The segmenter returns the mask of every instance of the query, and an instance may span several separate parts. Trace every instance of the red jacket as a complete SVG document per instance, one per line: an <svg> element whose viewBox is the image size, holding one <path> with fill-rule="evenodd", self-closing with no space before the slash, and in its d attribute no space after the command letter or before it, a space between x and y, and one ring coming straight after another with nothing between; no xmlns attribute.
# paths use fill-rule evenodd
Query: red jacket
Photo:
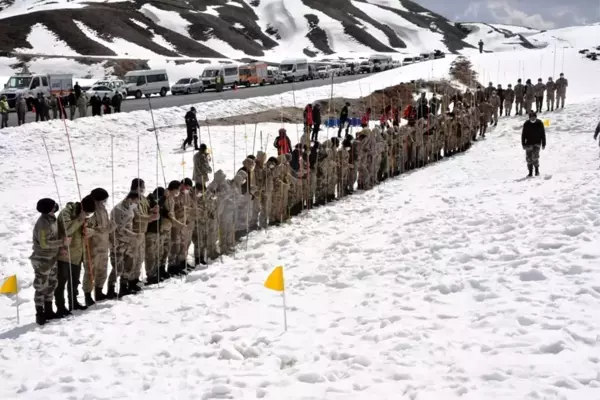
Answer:
<svg viewBox="0 0 600 400"><path fill-rule="evenodd" d="M278 149L278 155L287 154L291 154L291 140L286 136L280 136L275 139L274 143L274 147Z"/></svg>
<svg viewBox="0 0 600 400"><path fill-rule="evenodd" d="M306 107L304 112L305 124L308 125L312 126L313 124L312 108L310 105Z"/></svg>

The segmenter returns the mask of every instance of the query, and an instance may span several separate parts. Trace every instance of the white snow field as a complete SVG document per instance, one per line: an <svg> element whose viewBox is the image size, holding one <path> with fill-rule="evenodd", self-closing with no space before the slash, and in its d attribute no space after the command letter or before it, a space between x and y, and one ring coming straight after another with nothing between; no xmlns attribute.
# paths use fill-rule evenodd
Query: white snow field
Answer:
<svg viewBox="0 0 600 400"><path fill-rule="evenodd" d="M383 183L372 190L305 213L285 226L255 233L230 256L182 279L175 279L118 302L106 302L66 320L39 328L33 324L32 270L28 259L37 199L57 196L41 139L42 135L48 143L63 202L78 198L63 125L56 121L0 131L0 167L4 183L0 189L0 278L19 274L21 326L15 326L15 297L0 296L0 399L318 399L474 399L598 399L600 388L600 348L598 344L600 288L599 258L600 202L598 144L591 139L600 111L600 100L591 79L599 74L599 65L572 54L565 58L564 71L569 81L566 109L540 116L549 119L548 146L541 156L541 177L528 179L519 136L524 117L505 118L488 136L465 153ZM140 175L150 188L164 182L160 171L157 180L155 143L148 112L68 122L83 195L101 185L113 194L110 135L114 135L115 202L123 197L132 178ZM501 83L552 75L553 67L549 50L470 56L476 67L495 76L499 59ZM254 126L237 126L234 140L233 127L211 128L211 142L216 166L230 175L253 146ZM437 61L432 72L419 65L368 77L354 84L334 87L335 96L358 97L360 87L373 90L418 77L445 75L450 59ZM196 105L201 116L216 117L293 104L292 93L243 101L212 102ZM180 128L159 130L167 181L181 177L183 156L187 175L191 175L191 155L174 151L184 134ZM284 334L281 296L261 286L269 272L279 264L286 268L289 331ZM156 110L157 125L180 123L185 109ZM316 88L295 92L298 104L329 96L329 88ZM258 126L269 149L279 123ZM296 127L286 126L293 141ZM140 134L139 165L137 145Z"/></svg>

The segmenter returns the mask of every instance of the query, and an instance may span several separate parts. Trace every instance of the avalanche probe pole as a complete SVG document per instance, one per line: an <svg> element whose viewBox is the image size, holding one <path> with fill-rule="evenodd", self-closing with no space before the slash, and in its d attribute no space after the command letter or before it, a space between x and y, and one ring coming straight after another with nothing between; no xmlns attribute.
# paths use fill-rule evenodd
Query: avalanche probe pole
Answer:
<svg viewBox="0 0 600 400"><path fill-rule="evenodd" d="M154 129L155 136L160 163L161 166L164 183L165 189L167 188L167 184L166 177L164 170L164 164L162 158L162 153L160 149L159 139L158 135L158 131L156 127L155 120L153 115L153 111L150 98L148 97L149 110L151 114L151 117Z"/></svg>

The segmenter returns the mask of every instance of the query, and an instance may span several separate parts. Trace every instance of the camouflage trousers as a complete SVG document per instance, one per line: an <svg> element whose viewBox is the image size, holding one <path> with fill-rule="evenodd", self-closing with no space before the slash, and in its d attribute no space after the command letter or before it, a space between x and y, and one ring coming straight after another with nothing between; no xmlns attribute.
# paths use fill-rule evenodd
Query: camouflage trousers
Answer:
<svg viewBox="0 0 600 400"><path fill-rule="evenodd" d="M516 99L516 106L515 110L516 114L522 114L523 110L524 103L523 100Z"/></svg>
<svg viewBox="0 0 600 400"><path fill-rule="evenodd" d="M279 222L285 222L288 218L288 189L284 186L274 190L272 198L272 208L270 217L270 221Z"/></svg>
<svg viewBox="0 0 600 400"><path fill-rule="evenodd" d="M170 244L170 235L164 232L158 233L152 233L148 232L145 236L145 249L144 253L145 259L145 268L147 277L157 277L161 266L165 266Z"/></svg>
<svg viewBox="0 0 600 400"><path fill-rule="evenodd" d="M547 96L547 109L549 109L553 110L554 108L555 102L555 98L554 94L552 94Z"/></svg>
<svg viewBox="0 0 600 400"><path fill-rule="evenodd" d="M261 193L259 197L260 209L258 218L258 222L261 228L266 228L268 225L268 217L272 206L271 203L272 203L271 194Z"/></svg>
<svg viewBox="0 0 600 400"><path fill-rule="evenodd" d="M534 99L526 99L524 102L525 112L528 113L532 111L532 106L534 102Z"/></svg>
<svg viewBox="0 0 600 400"><path fill-rule="evenodd" d="M125 257L125 266L124 270L128 273L124 277L129 280L139 279L140 277L142 264L144 260L145 240L145 235L141 235L138 237L133 237L129 243L128 243L126 256Z"/></svg>
<svg viewBox="0 0 600 400"><path fill-rule="evenodd" d="M215 219L209 219L202 222L197 222L193 230L191 239L194 246L194 257L198 258L205 253L207 258L212 259L216 258L218 255L216 245L218 231L218 227Z"/></svg>
<svg viewBox="0 0 600 400"><path fill-rule="evenodd" d="M34 271L34 277L33 286L35 290L34 299L35 304L37 307L44 306L44 303L48 302L52 302L55 290L58 285L57 267L56 260L42 260L32 259L31 261Z"/></svg>
<svg viewBox="0 0 600 400"><path fill-rule="evenodd" d="M107 241L98 241L90 240L90 247L91 269L88 265L84 268L83 289L83 293L91 293L94 288L103 288L104 285L107 279L110 243Z"/></svg>
<svg viewBox="0 0 600 400"><path fill-rule="evenodd" d="M540 145L534 145L532 146L525 146L526 154L526 160L528 167L532 166L537 168L539 165Z"/></svg>
<svg viewBox="0 0 600 400"><path fill-rule="evenodd" d="M219 249L221 254L225 254L233 250L235 243L235 210L225 210L220 216L219 221L220 225L219 229L220 233L219 240Z"/></svg>
<svg viewBox="0 0 600 400"><path fill-rule="evenodd" d="M494 123L496 123L498 122L499 114L499 109L495 107L493 110L492 115L492 119Z"/></svg>
<svg viewBox="0 0 600 400"><path fill-rule="evenodd" d="M108 278L108 286L115 286L117 278L121 278L126 279L130 272L126 270L126 265L130 264L126 259L128 251L128 243L122 242L118 242L116 245L111 247L109 256L112 268Z"/></svg>
<svg viewBox="0 0 600 400"><path fill-rule="evenodd" d="M168 265L176 265L181 262L181 258L180 254L183 243L184 232L185 228L181 228L172 226L170 233L170 246L168 254Z"/></svg>
<svg viewBox="0 0 600 400"><path fill-rule="evenodd" d="M505 114L506 116L510 116L512 110L513 104L514 103L508 100L505 100L504 104Z"/></svg>
<svg viewBox="0 0 600 400"><path fill-rule="evenodd" d="M560 102L560 107L562 108L564 107L566 95L564 94L557 94L556 108L558 108Z"/></svg>
<svg viewBox="0 0 600 400"><path fill-rule="evenodd" d="M178 260L180 263L187 262L187 258L192 241L192 237L194 233L195 224L193 222L187 224L182 230L181 228L180 245L178 255Z"/></svg>

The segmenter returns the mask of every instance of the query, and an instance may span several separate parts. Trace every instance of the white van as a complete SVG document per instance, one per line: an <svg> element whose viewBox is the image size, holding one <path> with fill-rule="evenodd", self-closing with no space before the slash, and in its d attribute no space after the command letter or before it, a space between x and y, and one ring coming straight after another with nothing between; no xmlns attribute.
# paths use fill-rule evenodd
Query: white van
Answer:
<svg viewBox="0 0 600 400"><path fill-rule="evenodd" d="M370 56L369 61L373 63L374 67L374 72L384 71L389 69L391 68L392 58L389 56L378 54L377 54Z"/></svg>
<svg viewBox="0 0 600 400"><path fill-rule="evenodd" d="M200 77L202 81L203 87L206 89L216 89L216 81L217 77L222 76L224 77L224 87L228 87L239 86L240 79L239 74L239 67L236 65L208 65L204 70Z"/></svg>
<svg viewBox="0 0 600 400"><path fill-rule="evenodd" d="M171 88L166 70L139 70L137 71L130 71L126 73L124 79L127 92L127 96L134 96L138 99L142 97L142 95L149 97L153 94L160 94L163 98Z"/></svg>
<svg viewBox="0 0 600 400"><path fill-rule="evenodd" d="M306 81L309 77L309 67L307 59L286 59L281 62L280 67L281 74L283 75L285 80L289 82L296 81Z"/></svg>

